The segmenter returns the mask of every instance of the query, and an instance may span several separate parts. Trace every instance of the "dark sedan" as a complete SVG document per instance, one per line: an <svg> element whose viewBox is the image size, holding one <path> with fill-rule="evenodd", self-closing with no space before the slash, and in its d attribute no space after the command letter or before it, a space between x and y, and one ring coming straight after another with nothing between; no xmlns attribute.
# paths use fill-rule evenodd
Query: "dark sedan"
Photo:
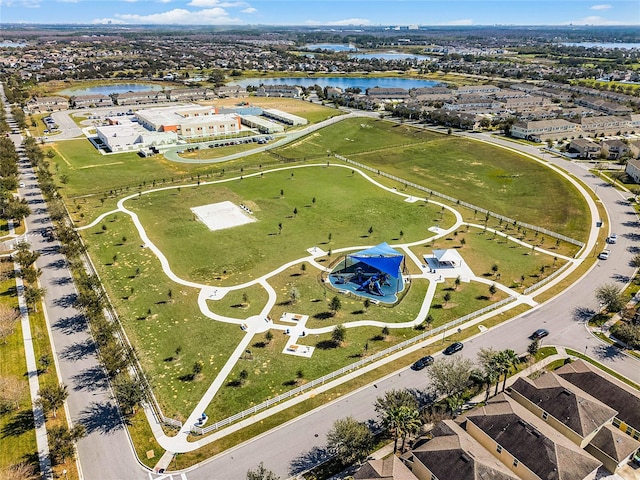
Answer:
<svg viewBox="0 0 640 480"><path fill-rule="evenodd" d="M451 344L442 352L446 355L451 355L463 349L463 344L460 342L455 342Z"/></svg>
<svg viewBox="0 0 640 480"><path fill-rule="evenodd" d="M534 340L538 340L543 338L547 336L550 333L545 329L539 329L534 332L533 333L530 338Z"/></svg>
<svg viewBox="0 0 640 480"><path fill-rule="evenodd" d="M421 370L427 366L429 366L434 363L434 358L431 356L425 356L418 360L413 364L411 368L416 371Z"/></svg>

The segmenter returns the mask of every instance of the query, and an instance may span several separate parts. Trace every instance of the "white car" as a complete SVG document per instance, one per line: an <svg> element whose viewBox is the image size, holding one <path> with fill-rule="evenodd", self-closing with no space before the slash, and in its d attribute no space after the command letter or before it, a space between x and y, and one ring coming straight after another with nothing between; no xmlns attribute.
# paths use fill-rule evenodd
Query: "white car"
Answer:
<svg viewBox="0 0 640 480"><path fill-rule="evenodd" d="M617 239L618 237L616 233L612 233L607 239L607 242L611 244L613 244L617 243Z"/></svg>
<svg viewBox="0 0 640 480"><path fill-rule="evenodd" d="M598 258L602 260L605 260L609 258L611 252L607 249L604 249L598 256Z"/></svg>
<svg viewBox="0 0 640 480"><path fill-rule="evenodd" d="M24 182L20 182L19 185L20 188L25 188L25 184Z"/></svg>

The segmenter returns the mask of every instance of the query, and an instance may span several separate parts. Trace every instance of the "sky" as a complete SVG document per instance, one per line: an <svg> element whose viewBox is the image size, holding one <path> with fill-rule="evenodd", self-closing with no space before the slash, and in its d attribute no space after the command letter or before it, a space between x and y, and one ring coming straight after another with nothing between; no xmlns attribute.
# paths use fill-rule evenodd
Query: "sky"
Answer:
<svg viewBox="0 0 640 480"><path fill-rule="evenodd" d="M327 0L128 0L0 0L0 24L5 23L76 24L234 25L325 25L330 26L427 25L454 26L477 25L636 25L640 26L640 0L593 1L573 0L346 0L339 1Z"/></svg>

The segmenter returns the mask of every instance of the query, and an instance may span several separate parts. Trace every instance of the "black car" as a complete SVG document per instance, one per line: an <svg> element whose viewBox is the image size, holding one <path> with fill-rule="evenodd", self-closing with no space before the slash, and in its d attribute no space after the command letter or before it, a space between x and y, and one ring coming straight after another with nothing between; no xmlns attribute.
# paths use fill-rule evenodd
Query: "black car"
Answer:
<svg viewBox="0 0 640 480"><path fill-rule="evenodd" d="M429 366L434 363L434 358L431 356L425 356L418 360L413 364L411 368L416 371L421 370L427 366Z"/></svg>
<svg viewBox="0 0 640 480"><path fill-rule="evenodd" d="M463 349L463 344L460 342L455 342L451 344L442 352L446 355L451 355Z"/></svg>
<svg viewBox="0 0 640 480"><path fill-rule="evenodd" d="M534 332L533 333L530 338L534 340L538 340L547 336L550 333L545 329L539 329Z"/></svg>

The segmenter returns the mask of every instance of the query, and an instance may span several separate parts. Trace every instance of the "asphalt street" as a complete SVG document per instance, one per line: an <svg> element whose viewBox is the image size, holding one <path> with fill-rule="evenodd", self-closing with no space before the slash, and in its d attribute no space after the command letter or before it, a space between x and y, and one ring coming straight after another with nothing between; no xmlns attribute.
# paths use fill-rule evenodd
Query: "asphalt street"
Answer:
<svg viewBox="0 0 640 480"><path fill-rule="evenodd" d="M76 292L65 260L56 241L48 242L43 233L51 224L45 204L30 165L22 158L19 168L25 185L20 191L34 212L26 219L29 232L26 239L42 254L37 263L43 271L40 284L47 289L45 301L61 375L70 390L68 405L73 422L81 421L87 426L88 436L78 443L78 451L84 478L90 480L119 480L159 478L143 469L137 461L107 384L105 376L97 361L95 349L84 318L73 306ZM595 267L570 289L554 299L519 317L466 341L462 354L473 359L480 348L511 349L523 353L530 342L528 335L537 328L546 327L550 332L544 343L562 345L590 354L611 368L640 383L640 370L636 361L603 344L588 333L585 327L585 319L599 307L593 293L600 284L613 282L624 285L635 272L628 262L636 250L638 220L625 196L592 175L583 166L549 157L549 161L560 165L597 191L610 215L612 228L619 236L618 244L611 246L612 254L608 260L597 262ZM324 455L325 437L334 420L349 415L364 421L375 418L373 403L376 397L387 389L396 388L424 389L428 384L425 370L418 372L405 369L388 377L249 441L173 477L191 480L244 479L248 470L264 460L265 466L283 478L306 469ZM539 156L538 149L505 142L508 147L522 149Z"/></svg>

